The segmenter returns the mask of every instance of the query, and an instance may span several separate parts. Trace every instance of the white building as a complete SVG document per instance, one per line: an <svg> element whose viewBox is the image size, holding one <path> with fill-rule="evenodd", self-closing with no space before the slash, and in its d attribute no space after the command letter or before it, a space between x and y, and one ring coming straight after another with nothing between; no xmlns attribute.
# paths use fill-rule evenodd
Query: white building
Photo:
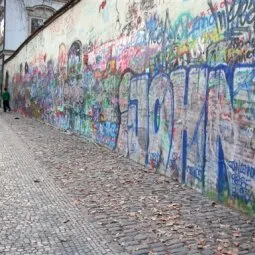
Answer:
<svg viewBox="0 0 255 255"><path fill-rule="evenodd" d="M71 0L0 0L0 81L2 84L2 69L3 61L7 59L22 43L30 35L38 28L51 16L59 9L68 2Z"/></svg>

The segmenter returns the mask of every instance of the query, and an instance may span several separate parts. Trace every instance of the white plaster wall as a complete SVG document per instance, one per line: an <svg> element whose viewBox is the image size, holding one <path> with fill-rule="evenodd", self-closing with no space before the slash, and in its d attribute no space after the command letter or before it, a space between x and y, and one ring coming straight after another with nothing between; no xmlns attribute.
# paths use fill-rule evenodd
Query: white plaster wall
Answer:
<svg viewBox="0 0 255 255"><path fill-rule="evenodd" d="M20 44L24 41L27 36L27 17L23 10L22 5L19 4L17 0L9 0L7 1L6 2L6 14L5 18L6 22L5 27L5 49L8 50L16 50Z"/></svg>

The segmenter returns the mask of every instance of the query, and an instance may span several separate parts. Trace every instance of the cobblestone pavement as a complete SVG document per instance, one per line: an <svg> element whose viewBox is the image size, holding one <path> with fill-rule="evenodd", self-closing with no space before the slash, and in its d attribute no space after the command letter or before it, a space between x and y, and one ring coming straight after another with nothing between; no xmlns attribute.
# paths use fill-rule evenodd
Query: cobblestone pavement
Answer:
<svg viewBox="0 0 255 255"><path fill-rule="evenodd" d="M49 126L28 118L24 118L15 114L2 114L1 117L26 145L39 163L47 167L47 173L63 191L77 208L107 234L109 246L116 241L130 254L146 254L151 255L156 254L161 255L166 254L203 254L208 255L213 254L217 255L226 254L232 255L237 254L255 254L255 220L236 211L214 203L187 187L182 185L171 179L157 174L115 153L71 134L63 132ZM30 179L42 174L36 171ZM8 198L6 205L11 202ZM14 191L8 190L9 194ZM31 188L36 186L30 184ZM23 178L21 175L16 178ZM15 119L16 115L20 119Z"/></svg>
<svg viewBox="0 0 255 255"><path fill-rule="evenodd" d="M0 162L0 254L28 254L69 254L123 254L119 248L114 247L115 251L107 244L107 240L102 237L104 233L95 227L83 214L57 186L53 179L47 175L45 168L40 163L35 161L33 153L27 149L27 145L20 141L19 137L11 130L4 120L0 116L0 139L1 143Z"/></svg>

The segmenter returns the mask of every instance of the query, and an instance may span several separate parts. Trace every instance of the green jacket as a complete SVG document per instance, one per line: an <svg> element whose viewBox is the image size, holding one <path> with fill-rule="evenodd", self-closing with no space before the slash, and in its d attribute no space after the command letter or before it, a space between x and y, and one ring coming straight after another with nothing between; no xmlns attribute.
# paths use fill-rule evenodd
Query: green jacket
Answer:
<svg viewBox="0 0 255 255"><path fill-rule="evenodd" d="M10 100L10 95L8 91L4 91L2 94L2 97L3 101L8 100Z"/></svg>

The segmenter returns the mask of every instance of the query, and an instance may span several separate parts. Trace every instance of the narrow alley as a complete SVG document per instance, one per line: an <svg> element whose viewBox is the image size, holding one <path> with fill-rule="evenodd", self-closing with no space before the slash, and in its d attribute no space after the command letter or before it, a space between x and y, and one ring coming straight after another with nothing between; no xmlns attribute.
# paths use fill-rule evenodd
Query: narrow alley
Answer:
<svg viewBox="0 0 255 255"><path fill-rule="evenodd" d="M35 160L36 156L26 142L23 142L19 132L17 133L13 128L16 123L19 126L18 122L12 123L13 115L8 115L5 122L2 116L0 123L1 156L0 165L0 179L1 183L0 188L1 197L0 202L0 223L1 227L0 234L0 254L97 254L126 254L119 251L116 251L108 245L102 234L72 202L48 174L46 170L46 166L41 162Z"/></svg>
<svg viewBox="0 0 255 255"><path fill-rule="evenodd" d="M191 189L168 177L160 175L98 145L84 139L29 118L25 118L15 113L5 114L0 112L1 159L0 164L0 190L1 194L0 203L1 224L0 235L0 254L141 254L153 255L174 254L230 254L255 254L255 219L239 212L213 202Z"/></svg>

